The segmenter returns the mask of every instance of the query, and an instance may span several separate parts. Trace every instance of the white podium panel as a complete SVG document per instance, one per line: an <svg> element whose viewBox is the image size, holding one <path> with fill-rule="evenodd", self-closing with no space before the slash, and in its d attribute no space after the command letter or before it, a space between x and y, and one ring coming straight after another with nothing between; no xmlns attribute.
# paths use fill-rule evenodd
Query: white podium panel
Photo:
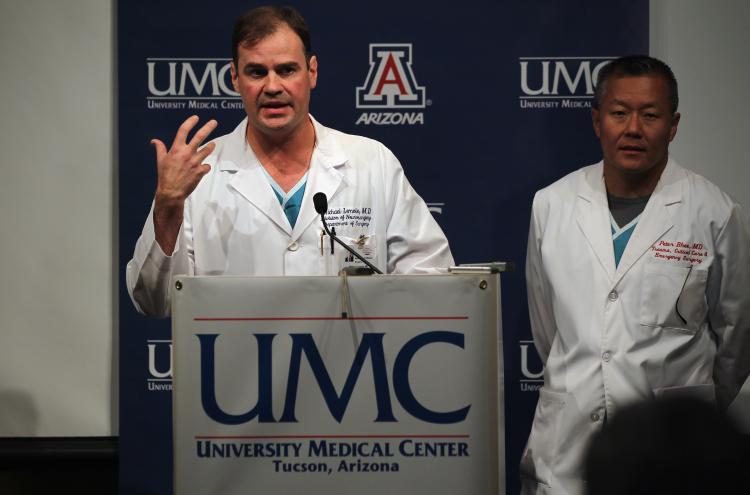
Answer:
<svg viewBox="0 0 750 495"><path fill-rule="evenodd" d="M488 494L505 493L501 328L499 275L466 275L337 277L269 277L265 278L178 277L173 292L175 492L179 494L236 494L259 493L308 494Z"/></svg>

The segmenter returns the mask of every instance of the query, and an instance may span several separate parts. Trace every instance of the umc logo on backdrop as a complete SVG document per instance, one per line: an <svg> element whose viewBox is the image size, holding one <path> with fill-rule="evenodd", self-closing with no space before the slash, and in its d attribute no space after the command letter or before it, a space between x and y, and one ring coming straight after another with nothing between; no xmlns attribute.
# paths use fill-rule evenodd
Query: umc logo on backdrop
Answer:
<svg viewBox="0 0 750 495"><path fill-rule="evenodd" d="M537 392L543 384L544 367L537 353L532 340L526 341L519 341L520 359L521 367L520 390L524 392Z"/></svg>
<svg viewBox="0 0 750 495"><path fill-rule="evenodd" d="M189 109L204 110L227 109L242 109L242 104L238 93L234 91L231 82L231 59L185 58L147 58L147 108L159 110L166 109Z"/></svg>
<svg viewBox="0 0 750 495"><path fill-rule="evenodd" d="M616 57L519 57L520 81L519 106L524 109L591 109L595 85L600 69Z"/></svg>
<svg viewBox="0 0 750 495"><path fill-rule="evenodd" d="M412 109L424 109L427 104L424 86L419 86L412 70L412 44L407 44L370 44L369 62L370 67L363 86L356 87L356 108L366 110L379 110L375 112L363 112L357 120L355 125L403 125L424 124L424 112L416 112Z"/></svg>
<svg viewBox="0 0 750 495"><path fill-rule="evenodd" d="M427 202L426 204L428 208L429 211L435 215L438 214L442 214L445 206L445 202Z"/></svg>
<svg viewBox="0 0 750 495"><path fill-rule="evenodd" d="M148 367L147 390L153 392L172 391L172 340L148 340L147 345Z"/></svg>

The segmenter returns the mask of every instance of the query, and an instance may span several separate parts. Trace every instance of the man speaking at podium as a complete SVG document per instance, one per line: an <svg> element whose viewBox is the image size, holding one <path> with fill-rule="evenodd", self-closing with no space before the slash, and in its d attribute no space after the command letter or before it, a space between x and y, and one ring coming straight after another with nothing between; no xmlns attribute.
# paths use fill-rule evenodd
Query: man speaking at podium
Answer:
<svg viewBox="0 0 750 495"><path fill-rule="evenodd" d="M138 311L151 316L168 316L170 309L170 279L175 274L255 276L298 275L336 275L345 265L358 263L342 248L335 245L323 230L311 197L321 191L328 199L327 223L339 238L385 273L423 273L454 264L446 238L419 195L412 189L396 157L381 143L324 127L309 115L310 92L317 85L318 59L312 54L309 31L300 13L289 7L265 6L251 10L236 21L232 37L233 57L231 75L234 89L240 94L247 117L232 132L201 146L218 124L213 119L201 126L191 138L189 134L199 123L196 115L182 123L170 148L158 139L151 140L156 152L158 179L153 205L126 271L127 289Z"/></svg>

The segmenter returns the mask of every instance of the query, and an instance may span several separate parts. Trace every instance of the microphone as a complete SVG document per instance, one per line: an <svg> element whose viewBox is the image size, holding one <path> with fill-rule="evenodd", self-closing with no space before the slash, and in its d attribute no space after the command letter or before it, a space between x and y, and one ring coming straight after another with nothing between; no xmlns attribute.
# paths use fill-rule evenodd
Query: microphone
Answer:
<svg viewBox="0 0 750 495"><path fill-rule="evenodd" d="M339 244L355 257L362 262L377 274L383 274L380 270L353 249L340 240L328 227L324 216L328 208L328 203L326 194L322 192L318 192L313 195L313 201L316 212L320 215L324 230L330 237L333 240Z"/></svg>
<svg viewBox="0 0 750 495"><path fill-rule="evenodd" d="M313 201L315 209L318 214L323 215L326 213L328 208L327 203L327 197L325 193L320 192L313 194Z"/></svg>

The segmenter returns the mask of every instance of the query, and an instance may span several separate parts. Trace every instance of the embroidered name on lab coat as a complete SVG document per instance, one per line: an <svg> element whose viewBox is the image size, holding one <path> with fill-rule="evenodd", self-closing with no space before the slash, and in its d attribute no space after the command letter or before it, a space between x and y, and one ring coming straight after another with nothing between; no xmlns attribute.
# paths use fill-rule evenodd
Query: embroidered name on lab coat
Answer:
<svg viewBox="0 0 750 495"><path fill-rule="evenodd" d="M650 247L653 258L681 264L688 262L695 265L703 262L709 255L703 243L661 240Z"/></svg>
<svg viewBox="0 0 750 495"><path fill-rule="evenodd" d="M369 228L372 218L372 209L369 207L338 207L329 209L325 216L326 221L329 227L344 227L361 228L365 229Z"/></svg>

